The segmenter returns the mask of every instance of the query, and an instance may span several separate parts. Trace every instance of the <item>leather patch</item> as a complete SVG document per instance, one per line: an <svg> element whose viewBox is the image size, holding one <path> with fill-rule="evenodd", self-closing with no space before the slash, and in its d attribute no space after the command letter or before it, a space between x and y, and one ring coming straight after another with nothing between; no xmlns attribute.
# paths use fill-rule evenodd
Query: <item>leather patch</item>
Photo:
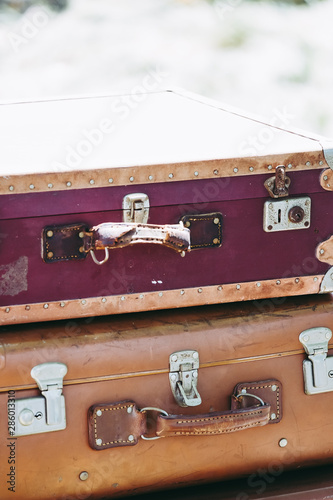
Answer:
<svg viewBox="0 0 333 500"><path fill-rule="evenodd" d="M88 412L89 445L96 450L101 450L114 447L129 446L136 445L141 435L146 433L146 416L138 410L134 402L130 401L126 401L112 404L100 404L92 406Z"/></svg>
<svg viewBox="0 0 333 500"><path fill-rule="evenodd" d="M79 236L81 232L85 232L86 226L82 224L71 224L73 225L59 226L52 226L44 228L42 237L43 243L43 258L44 262L49 263L60 261L79 260L85 259L87 255L83 248L84 244L83 239Z"/></svg>
<svg viewBox="0 0 333 500"><path fill-rule="evenodd" d="M281 421L282 417L282 386L281 382L274 380L266 380L253 383L240 383L235 387L234 394L232 398L232 409L247 408L247 407L256 403L256 398L251 397L250 394L258 397L271 406L269 424L277 423ZM240 396L243 391L248 395Z"/></svg>
<svg viewBox="0 0 333 500"><path fill-rule="evenodd" d="M198 249L210 247L220 247L222 243L222 213L210 213L208 214L186 215L181 218L181 220L186 228L190 228L191 238L191 249Z"/></svg>

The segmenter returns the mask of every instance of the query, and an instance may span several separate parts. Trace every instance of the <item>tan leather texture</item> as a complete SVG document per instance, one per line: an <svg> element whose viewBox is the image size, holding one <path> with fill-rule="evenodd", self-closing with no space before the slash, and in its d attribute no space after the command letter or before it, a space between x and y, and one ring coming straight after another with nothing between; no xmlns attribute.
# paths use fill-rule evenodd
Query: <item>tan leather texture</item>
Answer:
<svg viewBox="0 0 333 500"><path fill-rule="evenodd" d="M0 412L3 424L0 433L0 470L8 473L8 439L6 419L9 390L13 390L17 399L41 397L40 392L30 373L32 368L41 363L58 361L67 365L68 371L64 379L63 392L65 401L67 425L65 430L20 437L16 441L16 494L10 493L4 480L0 482L0 500L18 499L35 500L78 498L113 498L146 491L254 474L260 480L260 471L284 471L295 468L333 462L333 401L331 392L309 396L304 393L303 362L307 357L299 340L300 333L306 329L320 326L333 329L333 298L327 294L321 296L270 300L186 309L40 324L0 327L1 354L3 361L0 365ZM175 415L180 413L189 416L230 410L230 396L238 382L271 380L276 378L283 384L283 393L280 398L283 408L283 418L279 423L222 435L165 438L154 441L139 440L136 446L113 448L98 452L89 447L87 416L90 407L115 401L135 401L138 408L153 405ZM203 401L199 407L180 409L171 392L168 361L171 353L185 349L195 349L199 352L198 389ZM82 471L89 476L85 481L80 479ZM329 356L333 356L333 344L329 344ZM240 405L254 405L250 399ZM287 446L279 446L282 439Z"/></svg>
<svg viewBox="0 0 333 500"><path fill-rule="evenodd" d="M134 403L130 401L125 401L110 405L108 404L94 405L89 409L88 416L89 443L92 448L98 450L122 446L131 446L137 444L139 438L146 433L146 416L138 410Z"/></svg>

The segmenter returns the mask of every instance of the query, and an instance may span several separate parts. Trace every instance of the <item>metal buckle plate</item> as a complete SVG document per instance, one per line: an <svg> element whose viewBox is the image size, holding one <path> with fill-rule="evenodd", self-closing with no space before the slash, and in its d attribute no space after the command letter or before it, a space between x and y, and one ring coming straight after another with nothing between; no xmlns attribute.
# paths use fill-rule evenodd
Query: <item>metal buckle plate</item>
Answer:
<svg viewBox="0 0 333 500"><path fill-rule="evenodd" d="M146 224L148 220L150 207L148 195L141 193L132 193L127 195L123 199L123 205L122 203L123 211L123 222L130 223L137 223Z"/></svg>
<svg viewBox="0 0 333 500"><path fill-rule="evenodd" d="M34 367L31 371L31 375L36 381L38 386L42 393L42 397L38 397L15 400L15 432L10 434L15 437L40 433L62 430L66 428L65 398L62 394L63 383L63 379L67 372L67 366L61 363L49 362Z"/></svg>
<svg viewBox="0 0 333 500"><path fill-rule="evenodd" d="M191 350L185 350L183 351L176 352L170 355L169 362L170 369L169 378L172 392L177 402L181 407L196 406L200 405L202 401L199 393L197 389L197 385L199 362L199 355L197 351Z"/></svg>
<svg viewBox="0 0 333 500"><path fill-rule="evenodd" d="M311 197L303 197L300 198L266 201L264 205L264 213L263 228L265 232L273 232L289 230L306 229L310 227L311 219Z"/></svg>
<svg viewBox="0 0 333 500"><path fill-rule="evenodd" d="M333 391L333 357L327 357L328 349L328 343L332 336L332 333L330 329L323 327L318 327L306 330L301 333L299 339L308 355L308 360L303 360L303 369L305 388L306 394L315 394Z"/></svg>

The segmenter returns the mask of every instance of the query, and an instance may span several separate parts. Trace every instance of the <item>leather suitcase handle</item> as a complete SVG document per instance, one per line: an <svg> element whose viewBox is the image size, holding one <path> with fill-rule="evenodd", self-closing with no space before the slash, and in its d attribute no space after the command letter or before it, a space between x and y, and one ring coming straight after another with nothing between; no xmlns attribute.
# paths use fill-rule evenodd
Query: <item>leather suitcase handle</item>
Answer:
<svg viewBox="0 0 333 500"><path fill-rule="evenodd" d="M190 230L184 227L181 221L179 224L171 225L156 225L132 223L105 223L95 226L83 234L84 244L84 248L86 252L90 251L94 261L98 264L102 264L108 260L109 254L108 249L122 248L139 243L150 243L163 245L176 251L182 253L190 250ZM106 253L104 261L98 261L94 254L94 250L105 250Z"/></svg>
<svg viewBox="0 0 333 500"><path fill-rule="evenodd" d="M269 404L264 403L263 405L238 410L221 412L215 412L207 414L193 416L175 415L158 415L157 422L156 435L160 437L212 435L229 433L247 429L249 428L263 426L268 424L270 420L270 414L271 408Z"/></svg>

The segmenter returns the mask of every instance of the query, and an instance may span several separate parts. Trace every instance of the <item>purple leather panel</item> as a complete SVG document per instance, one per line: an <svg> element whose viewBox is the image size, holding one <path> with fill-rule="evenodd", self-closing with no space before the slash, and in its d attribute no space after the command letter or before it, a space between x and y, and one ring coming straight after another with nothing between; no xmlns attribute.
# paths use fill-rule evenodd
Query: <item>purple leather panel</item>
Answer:
<svg viewBox="0 0 333 500"><path fill-rule="evenodd" d="M97 212L121 209L123 197L127 194L137 192L143 192L149 196L151 206L157 207L182 204L196 204L200 203L204 205L221 200L226 201L269 197L263 182L273 175L271 171L265 175L253 175L229 178L221 178L141 185L137 186L112 186L104 188L95 188L42 193L33 193L18 195L13 194L0 197L0 219L19 219L25 217L35 217L51 215L78 214L85 212ZM301 172L286 172L291 179L290 196L323 192L319 182L320 170L310 170Z"/></svg>
<svg viewBox="0 0 333 500"><path fill-rule="evenodd" d="M242 200L206 202L195 206L187 204L151 208L149 222L157 224L177 223L184 214L221 212L223 216L222 246L218 248L201 249L192 251L183 259L173 250L157 245L138 245L110 251L110 260L102 266L97 266L89 256L83 261L44 263L41 257L41 237L44 226L81 223L91 226L106 222L122 222L122 210L88 213L7 220L0 221L0 275L7 272L8 290L2 287L0 306L110 295L221 284L326 273L328 266L315 259L315 250L318 243L329 238L332 233L331 215L333 211L333 194L325 191L311 195L312 203L311 225L310 229L269 233L263 232L263 204L269 197ZM10 271L16 267L22 270L22 288L10 286ZM13 212L16 197L10 197ZM173 199L180 199L179 194L174 192ZM104 252L97 252L98 258L103 258ZM66 196L75 196L72 191Z"/></svg>

